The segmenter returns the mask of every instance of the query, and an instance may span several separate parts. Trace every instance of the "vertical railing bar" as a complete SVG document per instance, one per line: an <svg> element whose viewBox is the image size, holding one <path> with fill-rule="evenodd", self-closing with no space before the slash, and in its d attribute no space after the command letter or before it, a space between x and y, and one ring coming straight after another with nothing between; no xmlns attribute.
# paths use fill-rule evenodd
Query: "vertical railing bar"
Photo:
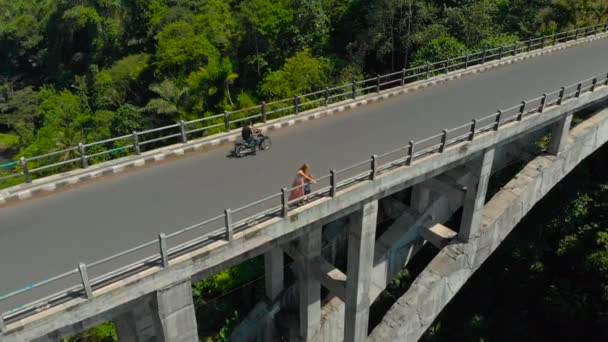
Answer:
<svg viewBox="0 0 608 342"><path fill-rule="evenodd" d="M565 92L566 87L561 87L559 95L558 103L556 104L560 105L562 104Z"/></svg>
<svg viewBox="0 0 608 342"><path fill-rule="evenodd" d="M370 180L375 180L377 171L377 154L376 156L375 154L371 156L371 169Z"/></svg>
<svg viewBox="0 0 608 342"><path fill-rule="evenodd" d="M169 261L167 243L167 238L165 233L159 233L158 237L159 245L159 250L161 258L161 264L163 268L165 268L169 267Z"/></svg>
<svg viewBox="0 0 608 342"><path fill-rule="evenodd" d="M520 110L517 117L517 121L522 121L523 119L527 104L527 101L522 101L521 104Z"/></svg>
<svg viewBox="0 0 608 342"><path fill-rule="evenodd" d="M224 120L225 130L226 132L230 132L230 127L229 112L226 110L224 110Z"/></svg>
<svg viewBox="0 0 608 342"><path fill-rule="evenodd" d="M85 169L89 167L88 159L87 159L85 147L83 143L79 141L78 146L79 154L82 164L83 168L85 168Z"/></svg>
<svg viewBox="0 0 608 342"><path fill-rule="evenodd" d="M281 195L282 213L282 217L284 217L284 218L288 217L288 205L289 207L288 198L288 192L286 188L282 188L281 191L282 197Z"/></svg>
<svg viewBox="0 0 608 342"><path fill-rule="evenodd" d="M233 239L233 229L232 224L231 209L225 209L224 212L225 225L226 230L225 237L226 241L232 241Z"/></svg>
<svg viewBox="0 0 608 342"><path fill-rule="evenodd" d="M140 155L141 153L139 142L139 139L137 131L132 131L133 142L134 148L136 155Z"/></svg>
<svg viewBox="0 0 608 342"><path fill-rule="evenodd" d="M412 164L414 156L415 150L415 144L413 140L412 139L409 143L408 154L407 165L409 166Z"/></svg>
<svg viewBox="0 0 608 342"><path fill-rule="evenodd" d="M475 137L476 132L477 120L475 119L473 119L471 125L469 140L469 141L473 141Z"/></svg>
<svg viewBox="0 0 608 342"><path fill-rule="evenodd" d="M78 266L82 282L86 297L88 299L92 298L93 296L92 290L87 271L87 266L83 263L79 263L79 265Z"/></svg>
<svg viewBox="0 0 608 342"><path fill-rule="evenodd" d="M494 130L497 131L498 131L500 126L502 113L502 110L498 110L497 112L495 124Z"/></svg>
<svg viewBox="0 0 608 342"><path fill-rule="evenodd" d="M25 157L21 157L20 160L21 165L23 170L23 173L25 177L26 183L31 183L32 181L31 172L30 174L29 169L27 164L27 160Z"/></svg>
<svg viewBox="0 0 608 342"><path fill-rule="evenodd" d="M441 138L441 143L439 151L441 153L443 153L446 147L447 141L448 131L447 129L443 129L443 134Z"/></svg>
<svg viewBox="0 0 608 342"><path fill-rule="evenodd" d="M542 113L544 112L547 98L547 94L545 93L543 93L541 100L540 109L539 107L539 112Z"/></svg>
<svg viewBox="0 0 608 342"><path fill-rule="evenodd" d="M337 186L336 171L332 169L331 171L330 169L330 187L331 185L330 192L330 197L335 197L337 192Z"/></svg>
<svg viewBox="0 0 608 342"><path fill-rule="evenodd" d="M262 122L265 123L267 122L267 118L266 103L265 101L262 101L261 106L261 110Z"/></svg>
<svg viewBox="0 0 608 342"><path fill-rule="evenodd" d="M180 120L180 131L181 135L182 143L186 144L188 141L186 131L186 125L184 120Z"/></svg>

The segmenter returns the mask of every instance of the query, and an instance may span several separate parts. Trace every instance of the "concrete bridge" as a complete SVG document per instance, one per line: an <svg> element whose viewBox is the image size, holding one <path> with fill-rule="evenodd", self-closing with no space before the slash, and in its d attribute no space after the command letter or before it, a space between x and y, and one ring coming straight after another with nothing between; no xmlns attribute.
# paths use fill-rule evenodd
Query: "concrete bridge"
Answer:
<svg viewBox="0 0 608 342"><path fill-rule="evenodd" d="M606 111L601 111L570 131L572 116L583 108L604 103L608 96L608 45L601 35L586 44L515 64L515 57L358 100L366 103L382 97L388 100L355 111L276 132L275 145L270 153L248 160L225 160L226 148L110 179L95 182L44 198L22 202L0 209L2 260L9 256L20 263L1 262L2 291L9 291L26 282L62 271L61 267L83 261L82 266L48 286L54 291L70 286L70 290L3 315L1 341L55 340L109 320L115 320L121 340L197 341L197 335L190 283L260 254L265 254L268 301L262 306L264 329L256 335L268 337L273 333L271 317L282 304L287 290L283 284L284 252L297 261L298 326L293 335L306 340L361 341L367 338L368 306L426 241L442 250L368 338L388 340L417 340L440 310L535 202L584 158L607 140ZM279 193L256 203L265 215L250 218L247 211L226 211L223 216L189 227L179 241L169 222L191 223L193 214L209 217L227 207L253 202L279 181L286 183L303 155L309 155L314 167L343 168L363 155L395 149L323 178L309 204L293 206ZM491 172L498 170L544 129L550 129L552 141L547 153L532 160L510 185L485 203L486 191ZM341 219L348 234L348 266L344 273L320 254L325 225ZM116 259L94 263L112 249L117 253L140 241L142 236L162 231L169 234L132 252L133 261L153 255L107 276L90 272L95 265L100 274L116 268ZM395 223L384 232L375 231L379 210L399 215ZM459 227L442 226L461 206L464 212ZM327 288L336 299L323 304L323 325L320 286ZM392 99L387 98L434 83L442 85ZM477 112L494 114L467 123ZM411 193L409 201L398 201L406 192ZM221 174L230 181L217 181ZM240 203L233 194L241 193ZM546 95L529 99L544 91Z"/></svg>

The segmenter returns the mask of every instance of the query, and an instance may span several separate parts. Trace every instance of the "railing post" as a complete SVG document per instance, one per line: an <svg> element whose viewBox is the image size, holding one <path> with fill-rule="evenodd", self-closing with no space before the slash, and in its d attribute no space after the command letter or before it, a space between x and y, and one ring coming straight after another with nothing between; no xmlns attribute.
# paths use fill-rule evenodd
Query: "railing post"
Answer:
<svg viewBox="0 0 608 342"><path fill-rule="evenodd" d="M544 112L545 107L546 103L547 95L545 92L542 96L541 101L539 112L542 113Z"/></svg>
<svg viewBox="0 0 608 342"><path fill-rule="evenodd" d="M86 297L88 299L92 298L93 296L92 290L87 271L86 265L83 263L79 263L79 266L78 266L82 282Z"/></svg>
<svg viewBox="0 0 608 342"><path fill-rule="evenodd" d="M232 223L231 210L229 209L225 209L224 212L225 224L226 228L225 237L226 241L232 241L233 239L233 230Z"/></svg>
<svg viewBox="0 0 608 342"><path fill-rule="evenodd" d="M577 87L576 98L579 98L582 90L582 83L578 83Z"/></svg>
<svg viewBox="0 0 608 342"><path fill-rule="evenodd" d="M553 41L552 45L555 46L557 43L557 33L554 33L553 36Z"/></svg>
<svg viewBox="0 0 608 342"><path fill-rule="evenodd" d="M561 87L559 95L559 98L557 104L560 105L562 104L565 92L565 87Z"/></svg>
<svg viewBox="0 0 608 342"><path fill-rule="evenodd" d="M486 60L487 53L487 49L484 49L483 54L482 52L482 57L481 64L484 64Z"/></svg>
<svg viewBox="0 0 608 342"><path fill-rule="evenodd" d="M449 56L446 60L445 65L445 73L446 75L449 74L449 68L450 60Z"/></svg>
<svg viewBox="0 0 608 342"><path fill-rule="evenodd" d="M32 181L31 174L27 165L27 160L25 157L21 157L20 160L21 165L23 170L23 173L25 177L26 183L31 183Z"/></svg>
<svg viewBox="0 0 608 342"><path fill-rule="evenodd" d="M578 38L579 33L579 29L578 27L575 31L575 36L574 40L577 40Z"/></svg>
<svg viewBox="0 0 608 342"><path fill-rule="evenodd" d="M470 54L467 53L465 57L465 65L464 69L467 69L469 65L470 58Z"/></svg>
<svg viewBox="0 0 608 342"><path fill-rule="evenodd" d="M426 64L426 79L429 79L430 77L430 64L428 61Z"/></svg>
<svg viewBox="0 0 608 342"><path fill-rule="evenodd" d="M589 91L594 92L597 84L597 77L594 77L592 81L591 90Z"/></svg>
<svg viewBox="0 0 608 342"><path fill-rule="evenodd" d="M6 330L6 326L4 320L2 312L0 312L0 336L2 336L2 333Z"/></svg>
<svg viewBox="0 0 608 342"><path fill-rule="evenodd" d="M447 129L443 129L443 134L441 138L441 144L439 150L440 153L443 153L446 147L447 141L448 131Z"/></svg>
<svg viewBox="0 0 608 342"><path fill-rule="evenodd" d="M264 101L262 101L261 106L261 118L263 123L266 123L267 121L266 104L266 102Z"/></svg>
<svg viewBox="0 0 608 342"><path fill-rule="evenodd" d="M184 120L180 120L180 129L182 141L184 144L188 142L186 130L186 125Z"/></svg>
<svg viewBox="0 0 608 342"><path fill-rule="evenodd" d="M404 68L402 69L401 82L401 83L402 88L405 84L406 73L406 69Z"/></svg>
<svg viewBox="0 0 608 342"><path fill-rule="evenodd" d="M136 131L132 131L133 142L134 150L137 155L141 154L141 152L139 144L138 134Z"/></svg>
<svg viewBox="0 0 608 342"><path fill-rule="evenodd" d="M82 142L79 142L78 146L79 152L80 157L82 162L83 168L88 168L89 166L88 160L86 154L85 147Z"/></svg>
<svg viewBox="0 0 608 342"><path fill-rule="evenodd" d="M371 169L370 180L375 180L377 171L377 154L376 156L375 154L371 156Z"/></svg>
<svg viewBox="0 0 608 342"><path fill-rule="evenodd" d="M409 142L408 154L408 158L406 163L409 167L412 163L414 158L415 147L415 144L413 140Z"/></svg>
<svg viewBox="0 0 608 342"><path fill-rule="evenodd" d="M324 105L327 106L328 106L329 102L329 88L326 88L324 94Z"/></svg>
<svg viewBox="0 0 608 342"><path fill-rule="evenodd" d="M604 27L604 30L605 32L608 31L608 21L607 21Z"/></svg>
<svg viewBox="0 0 608 342"><path fill-rule="evenodd" d="M227 110L224 110L224 118L225 130L226 132L230 132L230 128L229 113Z"/></svg>
<svg viewBox="0 0 608 342"><path fill-rule="evenodd" d="M544 35L541 39L541 50L545 48L545 42L546 38Z"/></svg>
<svg viewBox="0 0 608 342"><path fill-rule="evenodd" d="M281 195L282 195L281 199L282 209L281 216L285 218L288 217L289 202L288 201L288 191L286 188L282 188L281 191Z"/></svg>
<svg viewBox="0 0 608 342"><path fill-rule="evenodd" d="M158 237L159 243L159 250L161 258L161 264L163 268L165 268L169 267L168 249L167 246L166 235L163 233L159 233Z"/></svg>
<svg viewBox="0 0 608 342"><path fill-rule="evenodd" d="M512 54L510 55L515 56L517 53L518 43L517 41L513 44L513 47Z"/></svg>
<svg viewBox="0 0 608 342"><path fill-rule="evenodd" d="M300 96L296 95L294 97L294 110L295 114L299 114L299 97Z"/></svg>
<svg viewBox="0 0 608 342"><path fill-rule="evenodd" d="M356 99L357 94L357 90L356 85L357 84L355 80L353 80L352 85L352 98L353 100Z"/></svg>
<svg viewBox="0 0 608 342"><path fill-rule="evenodd" d="M376 78L376 92L379 93L380 91L380 75L377 75Z"/></svg>
<svg viewBox="0 0 608 342"><path fill-rule="evenodd" d="M502 113L502 110L498 110L497 112L495 124L494 129L496 131L498 131L500 126Z"/></svg>
<svg viewBox="0 0 608 342"><path fill-rule="evenodd" d="M521 103L520 110L517 117L517 121L522 121L523 119L527 104L527 101L522 101Z"/></svg>
<svg viewBox="0 0 608 342"><path fill-rule="evenodd" d="M530 38L527 42L527 46L526 51L528 54L531 50L532 38Z"/></svg>
<svg viewBox="0 0 608 342"><path fill-rule="evenodd" d="M473 119L471 125L469 140L469 141L473 141L475 137L476 132L477 120L475 119Z"/></svg>
<svg viewBox="0 0 608 342"><path fill-rule="evenodd" d="M336 171L334 170L330 170L330 195L331 197L335 197L337 192L337 186Z"/></svg>
<svg viewBox="0 0 608 342"><path fill-rule="evenodd" d="M503 56L504 49L504 45L502 45L500 46L499 55L499 60L502 60Z"/></svg>

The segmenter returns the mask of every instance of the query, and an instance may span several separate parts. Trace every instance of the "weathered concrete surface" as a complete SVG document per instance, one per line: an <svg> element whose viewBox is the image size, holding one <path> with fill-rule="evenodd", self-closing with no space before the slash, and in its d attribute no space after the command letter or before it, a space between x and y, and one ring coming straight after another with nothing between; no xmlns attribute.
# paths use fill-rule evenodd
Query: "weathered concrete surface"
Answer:
<svg viewBox="0 0 608 342"><path fill-rule="evenodd" d="M598 113L572 130L560 156L545 155L535 158L490 200L483 208L482 227L478 235L472 235L468 243L453 243L443 249L417 278L407 292L395 303L369 337L369 341L417 341L432 323L437 316L455 295L467 280L489 256L535 204L585 158L608 141L608 109Z"/></svg>
<svg viewBox="0 0 608 342"><path fill-rule="evenodd" d="M95 291L93 299L76 298L65 303L39 312L27 318L8 324L3 336L6 341L21 341L34 339L65 327L106 321L104 313L181 280L203 278L281 245L310 232L313 223L322 225L361 209L364 201L377 200L465 164L487 148L521 138L525 134L556 122L565 114L590 105L608 96L608 87L600 86L592 93L585 93L579 98L568 101L559 107L550 107L541 115L528 115L521 122L505 124L496 132L489 132L479 136L473 141L446 149L442 154L435 154L416 161L411 167L404 166L380 173L374 181L363 181L339 192L335 198L324 198L291 211L288 219L275 218L241 232L235 233L233 242L216 241L206 246L171 260L169 269L154 267L134 275Z"/></svg>
<svg viewBox="0 0 608 342"><path fill-rule="evenodd" d="M193 302L192 288L191 282L187 280L156 291L156 297L158 308L158 314L160 322L160 331L157 332L157 340L164 342L199 342L198 335L196 317Z"/></svg>

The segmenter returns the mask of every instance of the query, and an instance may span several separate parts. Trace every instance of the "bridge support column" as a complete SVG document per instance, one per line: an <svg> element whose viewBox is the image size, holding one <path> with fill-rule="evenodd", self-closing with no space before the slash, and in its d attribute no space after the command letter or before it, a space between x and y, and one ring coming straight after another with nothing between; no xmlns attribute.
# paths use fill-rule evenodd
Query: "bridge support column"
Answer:
<svg viewBox="0 0 608 342"><path fill-rule="evenodd" d="M369 295L372 273L377 222L378 202L374 201L364 205L363 209L353 214L349 230L348 243L347 275L345 309L345 321L344 342L361 342L366 340L368 333L368 328L370 301Z"/></svg>
<svg viewBox="0 0 608 342"><path fill-rule="evenodd" d="M160 329L160 323L156 314L156 309L151 301L147 299L147 301L133 305L132 309L113 320L120 341L144 342L156 339L157 333Z"/></svg>
<svg viewBox="0 0 608 342"><path fill-rule="evenodd" d="M275 247L264 255L265 273L265 292L267 297L270 302L274 302L283 290L284 284L284 257L282 248L278 247ZM274 329L274 323L272 319L269 319L266 323L264 335L264 341L273 341Z"/></svg>
<svg viewBox="0 0 608 342"><path fill-rule="evenodd" d="M157 339L166 342L199 342L197 329L197 325L193 301L191 285L190 279L155 292L158 306L158 315L160 322L161 334L162 338Z"/></svg>
<svg viewBox="0 0 608 342"><path fill-rule="evenodd" d="M491 174L495 153L495 149L491 148L482 152L482 156L473 162L472 171L473 178L471 182L471 186L467 187L463 205L463 210L458 238L463 242L468 242L470 237L476 236L479 232L481 221L482 210L484 205L489 181Z"/></svg>
<svg viewBox="0 0 608 342"><path fill-rule="evenodd" d="M320 330L321 304L321 286L316 276L314 268L315 267L314 260L321 255L322 235L322 226L316 226L310 233L305 235L298 239L298 243L301 255L303 255L298 262L298 269L299 277L298 281L299 297L299 317L300 337L305 341L310 339Z"/></svg>
<svg viewBox="0 0 608 342"><path fill-rule="evenodd" d="M569 113L562 118L552 126L551 141L549 146L547 152L554 155L559 155L562 151L567 139L570 130L573 114L574 113Z"/></svg>
<svg viewBox="0 0 608 342"><path fill-rule="evenodd" d="M430 202L430 189L422 184L417 184L412 187L411 198L410 202L411 208L415 209L419 213L423 213L428 206Z"/></svg>

